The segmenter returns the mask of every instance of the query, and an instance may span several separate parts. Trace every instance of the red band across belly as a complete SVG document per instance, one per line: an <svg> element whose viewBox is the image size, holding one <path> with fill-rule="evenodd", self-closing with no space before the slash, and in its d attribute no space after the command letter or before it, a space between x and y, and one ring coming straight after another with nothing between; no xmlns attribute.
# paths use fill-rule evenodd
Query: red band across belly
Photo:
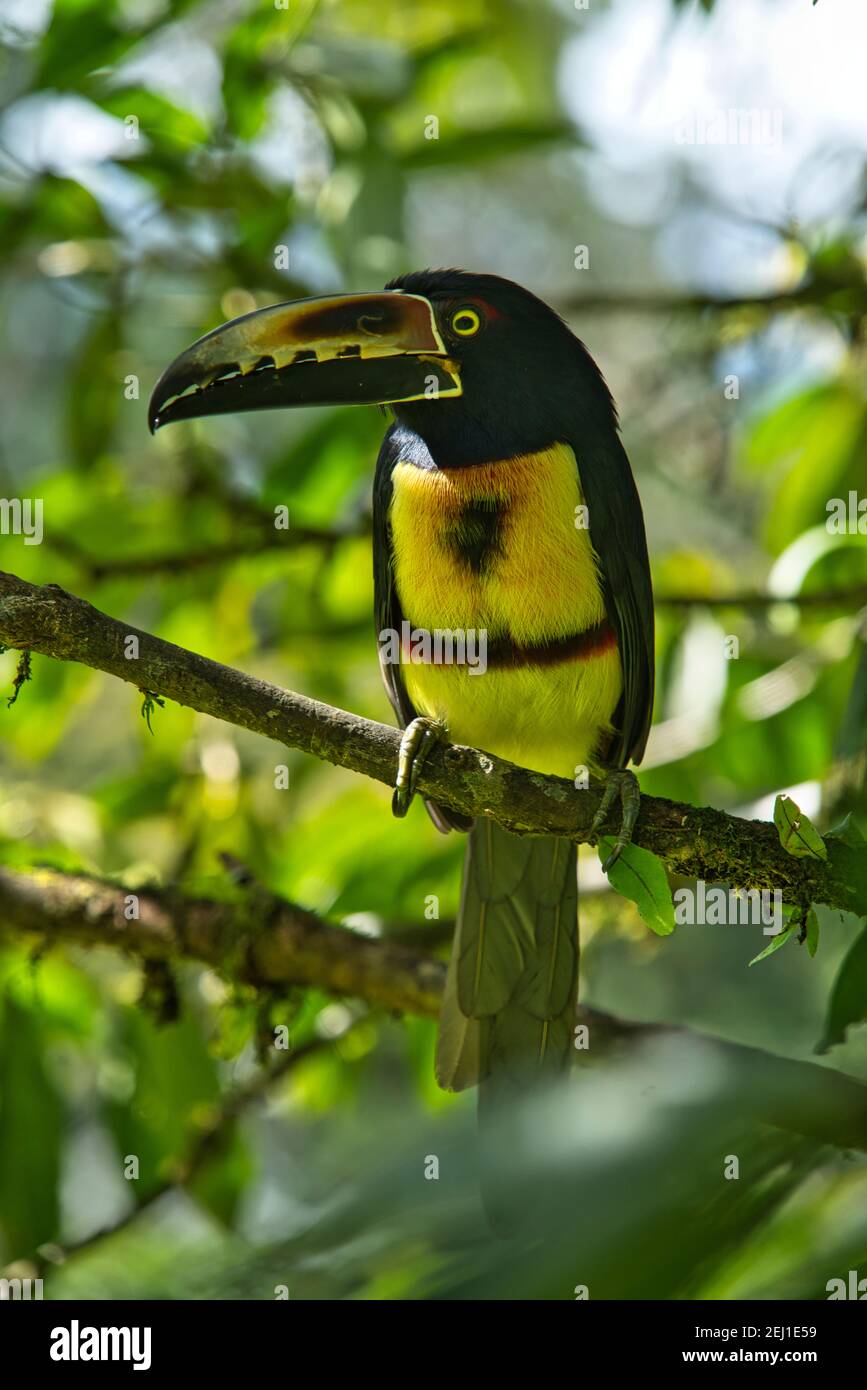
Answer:
<svg viewBox="0 0 867 1390"><path fill-rule="evenodd" d="M487 668L512 669L535 666L546 667L598 656L616 646L616 634L606 619L578 633L544 642L529 644L519 644L509 637L488 638L485 656ZM427 663L421 653L411 656L406 643L402 643L402 660L421 664L442 664L434 657Z"/></svg>
<svg viewBox="0 0 867 1390"><path fill-rule="evenodd" d="M546 642L526 645L518 644L508 637L488 639L487 658L489 667L504 669L532 666L550 666L600 655L616 645L616 637L613 629L606 619L599 623L578 633Z"/></svg>

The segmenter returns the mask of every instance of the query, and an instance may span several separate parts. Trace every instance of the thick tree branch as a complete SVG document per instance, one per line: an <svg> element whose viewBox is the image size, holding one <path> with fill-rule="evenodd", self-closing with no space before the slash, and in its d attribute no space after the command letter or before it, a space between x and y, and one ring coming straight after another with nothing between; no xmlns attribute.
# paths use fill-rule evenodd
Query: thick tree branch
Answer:
<svg viewBox="0 0 867 1390"><path fill-rule="evenodd" d="M100 612L88 603L53 585L38 587L0 571L0 644L101 669L145 690L388 784L395 782L399 731L282 689L161 640ZM718 810L644 796L634 842L657 854L675 874L750 888L780 889L786 901L804 905L814 900L851 911L864 912L863 887L854 868L856 852L841 842L830 843L828 860L794 858L783 849L773 824L742 819ZM600 794L597 787L579 791L567 780L534 773L475 749L452 745L434 749L419 778L419 790L471 816L487 815L518 834L552 834L587 843Z"/></svg>
<svg viewBox="0 0 867 1390"><path fill-rule="evenodd" d="M257 889L234 903L188 898L153 888L136 892L91 878L42 869L25 873L0 868L0 921L13 931L51 945L67 942L118 947L140 959L172 961L191 959L211 965L231 979L270 989L300 984L358 998L391 1011L436 1016L445 979L444 963L410 950L326 924L307 911ZM845 1148L867 1149L867 1087L852 1078L817 1064L792 1060L669 1025L626 1022L585 1007L578 1016L589 1027L590 1049L576 1057L594 1060L606 1051L659 1035L685 1036L719 1059L728 1087L743 1112L765 1122ZM138 917L128 916L133 900Z"/></svg>
<svg viewBox="0 0 867 1390"><path fill-rule="evenodd" d="M19 933L37 933L50 941L119 947L146 961L191 958L211 966L233 980L258 987L315 986L336 995L356 997L389 1010L436 1017L445 974L442 963L399 946L330 927L308 911L255 888L231 902L189 898L156 889L128 891L96 879L39 869L23 874L0 867L0 902L3 924Z"/></svg>

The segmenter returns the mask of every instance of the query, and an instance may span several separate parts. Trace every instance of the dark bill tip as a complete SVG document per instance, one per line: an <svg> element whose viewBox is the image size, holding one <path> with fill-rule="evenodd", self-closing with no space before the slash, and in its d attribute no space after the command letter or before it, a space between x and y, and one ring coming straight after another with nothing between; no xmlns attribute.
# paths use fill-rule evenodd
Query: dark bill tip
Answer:
<svg viewBox="0 0 867 1390"><path fill-rule="evenodd" d="M332 296L272 306L231 321L203 337L174 360L159 379L150 399L148 419L151 432L173 421L234 412L309 405L358 404L387 404L432 396L461 394L458 367L448 359L431 303L422 296L388 293Z"/></svg>
<svg viewBox="0 0 867 1390"><path fill-rule="evenodd" d="M221 379L161 403L155 391L149 407L149 424L151 433L168 424L207 416L292 407L361 404L381 404L421 397L459 394L459 384L452 364L432 358L387 357L370 359L340 358L321 363L313 361L301 362L281 369L269 368Z"/></svg>

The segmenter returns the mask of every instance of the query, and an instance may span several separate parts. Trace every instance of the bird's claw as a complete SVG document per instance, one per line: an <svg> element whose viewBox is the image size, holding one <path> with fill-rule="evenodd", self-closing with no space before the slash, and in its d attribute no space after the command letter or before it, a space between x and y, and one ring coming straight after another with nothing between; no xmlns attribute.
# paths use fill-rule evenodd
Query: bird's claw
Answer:
<svg viewBox="0 0 867 1390"><path fill-rule="evenodd" d="M440 721L419 715L403 731L399 752L397 777L392 800L392 809L394 817L401 818L406 816L415 793L418 775L432 748L446 736L446 726Z"/></svg>
<svg viewBox="0 0 867 1390"><path fill-rule="evenodd" d="M602 799L591 826L591 835L598 835L609 811L615 800L619 795L622 811L621 825L612 850L602 865L603 872L607 874L619 857L622 851L631 841L640 806L640 787L636 776L630 769L610 769L607 774Z"/></svg>

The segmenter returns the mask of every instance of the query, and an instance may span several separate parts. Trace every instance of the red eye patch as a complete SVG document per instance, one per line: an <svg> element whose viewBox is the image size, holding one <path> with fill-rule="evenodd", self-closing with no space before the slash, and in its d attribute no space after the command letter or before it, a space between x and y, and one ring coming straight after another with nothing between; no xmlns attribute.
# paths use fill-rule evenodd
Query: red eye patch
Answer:
<svg viewBox="0 0 867 1390"><path fill-rule="evenodd" d="M502 312L488 301L478 297L472 297L467 302L480 307L488 318L493 319L503 318Z"/></svg>

